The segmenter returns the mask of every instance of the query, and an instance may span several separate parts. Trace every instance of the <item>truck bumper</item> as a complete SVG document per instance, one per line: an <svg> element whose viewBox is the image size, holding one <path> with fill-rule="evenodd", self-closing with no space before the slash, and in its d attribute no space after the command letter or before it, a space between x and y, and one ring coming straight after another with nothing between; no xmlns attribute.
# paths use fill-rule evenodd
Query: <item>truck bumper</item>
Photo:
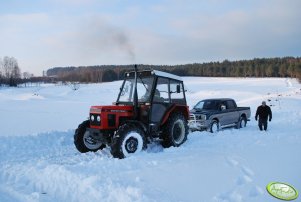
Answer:
<svg viewBox="0 0 301 202"><path fill-rule="evenodd" d="M188 121L188 125L191 130L207 130L210 126L210 121L208 120L200 120L196 119L195 115L191 114L190 117L190 119Z"/></svg>

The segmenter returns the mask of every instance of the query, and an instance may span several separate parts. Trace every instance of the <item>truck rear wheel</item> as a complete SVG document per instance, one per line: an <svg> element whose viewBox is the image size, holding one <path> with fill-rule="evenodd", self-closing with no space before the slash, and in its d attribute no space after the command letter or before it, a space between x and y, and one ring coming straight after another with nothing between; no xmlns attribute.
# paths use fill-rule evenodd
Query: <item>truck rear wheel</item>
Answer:
<svg viewBox="0 0 301 202"><path fill-rule="evenodd" d="M123 158L128 157L140 152L146 148L146 139L143 130L136 126L131 124L123 124L118 130L113 138L111 148L111 153L113 157L122 159Z"/></svg>
<svg viewBox="0 0 301 202"><path fill-rule="evenodd" d="M239 122L237 123L237 127L238 129L246 127L247 123L247 121L246 117L242 116L241 115Z"/></svg>
<svg viewBox="0 0 301 202"><path fill-rule="evenodd" d="M105 145L95 139L93 136L87 129L89 126L89 120L86 120L79 125L75 132L74 137L74 143L77 149L82 153L88 152L91 151L96 152L97 150L105 148Z"/></svg>
<svg viewBox="0 0 301 202"><path fill-rule="evenodd" d="M187 139L188 132L188 128L187 121L182 114L173 114L169 119L165 127L163 137L163 141L162 145L165 147L169 147L172 146L177 147L184 143Z"/></svg>

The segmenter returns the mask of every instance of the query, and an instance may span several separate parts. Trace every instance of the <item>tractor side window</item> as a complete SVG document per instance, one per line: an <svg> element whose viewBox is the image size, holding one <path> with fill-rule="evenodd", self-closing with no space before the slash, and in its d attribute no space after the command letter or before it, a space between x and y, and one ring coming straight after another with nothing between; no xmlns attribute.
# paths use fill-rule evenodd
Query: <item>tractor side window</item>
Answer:
<svg viewBox="0 0 301 202"><path fill-rule="evenodd" d="M121 91L119 99L120 102L132 102L133 86L133 79L129 80L126 80Z"/></svg>
<svg viewBox="0 0 301 202"><path fill-rule="evenodd" d="M152 77L140 78L140 76L137 80L137 85L138 101L140 102L144 102L149 101L150 96L152 88L154 78Z"/></svg>
<svg viewBox="0 0 301 202"><path fill-rule="evenodd" d="M155 90L154 95L153 101L156 102L169 102L169 92L168 90L169 80L164 78L159 77L157 81L157 86Z"/></svg>
<svg viewBox="0 0 301 202"><path fill-rule="evenodd" d="M170 80L170 95L172 103L183 104L185 104L184 94L183 90L183 86L182 83L174 80Z"/></svg>

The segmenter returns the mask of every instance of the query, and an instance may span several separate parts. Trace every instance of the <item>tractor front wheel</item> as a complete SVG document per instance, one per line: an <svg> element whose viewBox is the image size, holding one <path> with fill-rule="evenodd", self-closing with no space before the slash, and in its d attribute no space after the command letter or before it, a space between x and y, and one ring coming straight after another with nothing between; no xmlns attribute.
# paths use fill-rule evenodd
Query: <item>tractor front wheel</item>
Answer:
<svg viewBox="0 0 301 202"><path fill-rule="evenodd" d="M105 148L105 145L94 137L87 129L89 126L89 120L86 120L79 125L75 132L74 137L74 143L77 149L82 153L88 152L91 151L96 152L97 150Z"/></svg>
<svg viewBox="0 0 301 202"><path fill-rule="evenodd" d="M121 126L120 126L118 130L113 138L111 146L111 153L113 157L122 159L123 158L131 156L140 152L146 148L146 140L144 132L141 128L136 126L133 124L125 124Z"/></svg>

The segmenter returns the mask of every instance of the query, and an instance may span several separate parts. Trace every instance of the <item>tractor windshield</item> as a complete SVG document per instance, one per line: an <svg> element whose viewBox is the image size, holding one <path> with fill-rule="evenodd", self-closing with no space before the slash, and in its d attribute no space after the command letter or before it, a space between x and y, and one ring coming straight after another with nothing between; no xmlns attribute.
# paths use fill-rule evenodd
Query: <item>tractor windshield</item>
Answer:
<svg viewBox="0 0 301 202"><path fill-rule="evenodd" d="M150 101L150 96L153 84L154 78L155 77L138 77L137 80L137 88L138 98L138 102L146 102ZM117 101L118 103L123 102L130 103L128 102L133 102L134 92L135 83L135 79L133 78L126 78L122 86L120 94Z"/></svg>

